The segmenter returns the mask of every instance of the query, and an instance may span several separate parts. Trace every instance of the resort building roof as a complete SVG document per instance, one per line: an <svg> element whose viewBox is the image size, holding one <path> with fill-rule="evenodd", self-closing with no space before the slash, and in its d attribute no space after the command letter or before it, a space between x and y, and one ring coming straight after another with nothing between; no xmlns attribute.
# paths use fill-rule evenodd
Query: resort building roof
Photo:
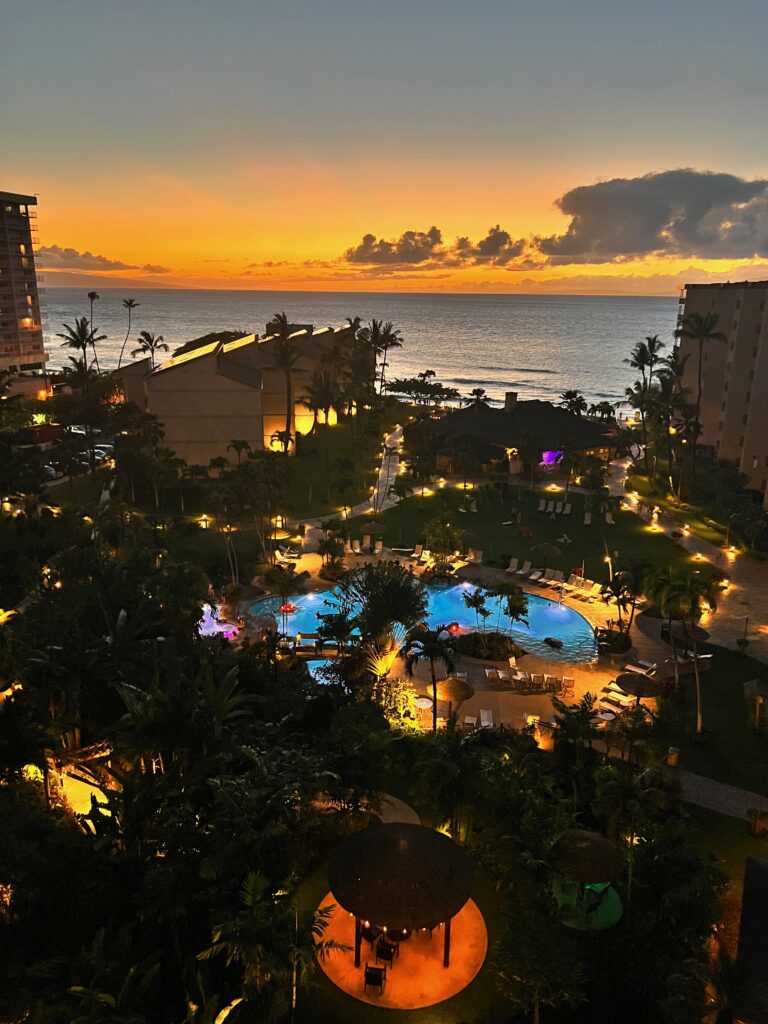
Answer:
<svg viewBox="0 0 768 1024"><path fill-rule="evenodd" d="M494 409L482 404L450 412L435 424L435 433L446 446L459 438L470 436L494 446L509 448L517 447L525 436L534 438L547 448L581 451L596 448L604 448L610 445L615 427L611 421L600 421L576 415L547 401L537 400L522 401L510 400L509 395L504 408Z"/></svg>

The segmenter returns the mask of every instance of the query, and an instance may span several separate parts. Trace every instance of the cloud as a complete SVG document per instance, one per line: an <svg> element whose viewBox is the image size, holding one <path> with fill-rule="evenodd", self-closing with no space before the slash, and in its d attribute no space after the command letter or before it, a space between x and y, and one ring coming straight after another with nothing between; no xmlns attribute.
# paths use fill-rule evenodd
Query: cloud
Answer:
<svg viewBox="0 0 768 1024"><path fill-rule="evenodd" d="M768 181L762 179L748 180L729 174L680 169L648 174L635 178L620 178L572 189L557 200L556 206L572 220L563 234L532 239L533 245L550 264L618 262L650 255L660 255L716 259L764 257L768 255Z"/></svg>
<svg viewBox="0 0 768 1024"><path fill-rule="evenodd" d="M147 264L140 266L130 264L88 251L79 251L70 247L62 247L58 245L42 246L40 252L40 258L45 270L56 271L115 271L132 270L150 274L164 274L170 272L170 268L154 264Z"/></svg>
<svg viewBox="0 0 768 1024"><path fill-rule="evenodd" d="M349 249L343 254L343 259L349 263L376 265L410 265L422 263L441 252L442 235L439 229L433 226L426 232L407 230L398 238L393 240L377 239L374 234L365 234L360 244Z"/></svg>
<svg viewBox="0 0 768 1024"><path fill-rule="evenodd" d="M459 259L475 265L491 264L504 265L522 256L526 249L526 239L515 239L498 224L489 228L486 236L474 244L466 237L459 237L454 247L454 252Z"/></svg>

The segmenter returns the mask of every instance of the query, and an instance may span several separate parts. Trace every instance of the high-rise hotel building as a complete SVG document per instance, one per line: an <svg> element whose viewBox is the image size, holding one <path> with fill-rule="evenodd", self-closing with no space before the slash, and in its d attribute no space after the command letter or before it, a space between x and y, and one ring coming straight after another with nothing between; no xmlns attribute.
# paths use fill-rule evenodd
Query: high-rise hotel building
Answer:
<svg viewBox="0 0 768 1024"><path fill-rule="evenodd" d="M0 191L0 370L15 373L35 373L44 371L47 358L44 348L39 295L35 262L35 250L37 243L36 216L37 197Z"/></svg>
<svg viewBox="0 0 768 1024"><path fill-rule="evenodd" d="M719 318L716 328L726 336L726 342L711 341L704 344L702 358L701 445L710 447L717 458L734 462L748 478L750 488L764 493L764 503L768 508L768 281L713 284L689 284L681 291L678 324L690 313L714 314ZM680 354L687 357L683 379L691 404L696 400L699 344L695 339L685 336L680 339Z"/></svg>

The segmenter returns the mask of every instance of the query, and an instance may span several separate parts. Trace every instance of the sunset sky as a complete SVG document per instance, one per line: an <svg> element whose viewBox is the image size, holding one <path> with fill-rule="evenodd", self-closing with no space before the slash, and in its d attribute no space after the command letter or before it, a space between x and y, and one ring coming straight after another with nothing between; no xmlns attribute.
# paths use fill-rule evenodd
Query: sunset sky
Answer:
<svg viewBox="0 0 768 1024"><path fill-rule="evenodd" d="M390 291L672 293L680 281L768 277L768 135L766 125L768 26L764 0L657 0L602 2L595 0L461 0L150 0L28 0L3 9L0 63L0 189L39 193L42 258L48 285L132 282L137 286Z"/></svg>

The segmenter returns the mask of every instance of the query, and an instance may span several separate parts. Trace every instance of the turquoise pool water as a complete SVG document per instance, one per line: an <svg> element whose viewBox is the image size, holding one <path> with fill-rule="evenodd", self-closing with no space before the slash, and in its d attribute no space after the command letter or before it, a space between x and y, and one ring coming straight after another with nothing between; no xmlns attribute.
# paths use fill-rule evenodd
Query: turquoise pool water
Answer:
<svg viewBox="0 0 768 1024"><path fill-rule="evenodd" d="M528 598L528 627L521 623L510 624L499 607L499 599L489 598L487 604L491 614L486 622L487 628L498 628L510 633L527 652L549 659L572 663L595 661L597 654L597 645L592 627L585 618L572 608L532 593ZM441 624L458 623L463 630L476 630L475 614L464 605L463 593L476 589L471 584L464 582L453 586L427 585L429 600L427 620L431 627ZM290 599L296 610L287 615L287 630L289 634L316 632L318 624L317 614L331 611L335 590L322 593L297 594ZM257 602L250 608L253 615L271 615L280 623L280 598L270 597ZM556 649L543 642L546 636L562 641L562 649Z"/></svg>

